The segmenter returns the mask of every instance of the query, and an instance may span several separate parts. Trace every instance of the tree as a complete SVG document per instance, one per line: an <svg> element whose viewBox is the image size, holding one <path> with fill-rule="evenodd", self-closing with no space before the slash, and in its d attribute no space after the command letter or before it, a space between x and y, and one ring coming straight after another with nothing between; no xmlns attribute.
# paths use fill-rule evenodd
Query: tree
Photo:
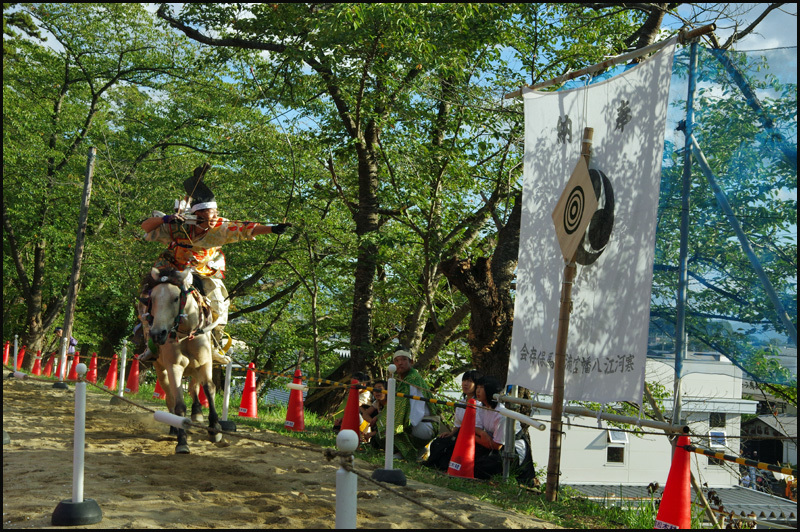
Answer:
<svg viewBox="0 0 800 532"><path fill-rule="evenodd" d="M414 101L424 78L441 79L442 91L461 88L458 71L473 61L478 49L498 43L498 21L510 13L496 6L424 5L279 5L255 5L247 12L223 6L187 6L178 18L163 5L158 15L190 37L208 45L270 52L270 60L261 64L257 75L269 80L265 96L312 116L322 127L321 138L333 153L325 163L335 186L352 215L359 246L355 263L352 313L350 329L351 367L360 368L376 356L381 340L375 338L375 280L382 254L381 227L392 217L400 217L409 207L392 205L386 189L387 173L393 170L380 164L389 149L383 151L381 143L395 124L403 124L404 134L416 128L414 113L430 105L428 96L419 107ZM438 123L433 118L416 131L441 148L445 120L453 122L441 105ZM417 318L408 339L417 340L421 319ZM213 28L221 37L211 38L195 26ZM427 273L421 281L435 288L435 275ZM429 179L436 169L426 169ZM446 163L440 163L439 174ZM428 261L435 266L439 260Z"/></svg>
<svg viewBox="0 0 800 532"><path fill-rule="evenodd" d="M215 121L244 119L244 108L233 105L238 96L196 58L198 52L167 31L155 27L152 16L138 4L46 5L29 8L27 12L59 42L59 51L22 40L18 57L4 59L4 260L13 277L4 277L4 292L10 302L13 293L25 301L23 341L34 355L60 311L64 301L73 225L80 191L77 187L85 165L80 147L92 144L100 147L83 285L91 290L89 297L79 299L79 308L87 311L77 323L79 339L93 338L110 350L132 327L137 286L149 253L136 244L138 226L129 226L129 217L142 216L145 204L169 210L180 181L202 157L225 155L225 149L214 151L226 142L211 130ZM3 319L6 326L21 308L12 304L13 311ZM236 127L227 127L228 138L237 135Z"/></svg>

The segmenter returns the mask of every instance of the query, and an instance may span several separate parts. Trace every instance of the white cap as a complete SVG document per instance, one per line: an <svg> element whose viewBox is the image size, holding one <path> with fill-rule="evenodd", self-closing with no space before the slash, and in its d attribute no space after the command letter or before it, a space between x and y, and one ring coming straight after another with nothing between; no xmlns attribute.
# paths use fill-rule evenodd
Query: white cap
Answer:
<svg viewBox="0 0 800 532"><path fill-rule="evenodd" d="M404 356L413 362L413 356L410 351L408 351L403 349L399 349L393 354L393 359L399 356Z"/></svg>

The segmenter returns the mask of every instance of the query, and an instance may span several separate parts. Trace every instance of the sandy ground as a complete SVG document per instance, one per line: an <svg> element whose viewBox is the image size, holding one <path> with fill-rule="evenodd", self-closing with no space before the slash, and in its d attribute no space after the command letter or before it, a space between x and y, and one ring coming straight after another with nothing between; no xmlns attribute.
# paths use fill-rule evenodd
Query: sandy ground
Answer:
<svg viewBox="0 0 800 532"><path fill-rule="evenodd" d="M200 432L189 435L190 455L174 455L175 439L166 435L166 426L156 423L150 413L126 404L112 406L108 395L89 394L87 407L86 456L84 497L96 500L104 514L101 522L84 528L335 528L335 478L340 459L328 461L318 448L300 449L280 444L267 444L226 436L221 444L208 443ZM54 389L49 383L5 379L3 386L3 428L12 442L3 446L3 528L51 528L52 513L61 500L71 499L74 410L74 392ZM393 488L471 527L490 528L557 528L536 518L499 509L470 496L410 480L407 486ZM460 528L457 524L364 479L358 478L358 528ZM255 432L241 424L237 431L271 441L303 446L302 442L274 432ZM369 477L375 466L356 459L355 468Z"/></svg>

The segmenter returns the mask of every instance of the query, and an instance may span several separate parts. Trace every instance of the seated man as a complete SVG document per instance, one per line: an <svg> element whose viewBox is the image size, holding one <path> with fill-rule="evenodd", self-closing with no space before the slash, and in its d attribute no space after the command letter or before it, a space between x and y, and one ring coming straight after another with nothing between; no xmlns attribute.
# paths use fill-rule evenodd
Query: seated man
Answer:
<svg viewBox="0 0 800 532"><path fill-rule="evenodd" d="M438 405L422 401L410 399L407 396L414 395L428 398L432 395L426 382L417 370L413 368L413 356L410 351L401 348L394 353L393 363L397 368L396 374L397 382L396 393L404 393L406 397L395 397L395 424L394 447L395 457L421 461L427 458L427 445L439 434L440 424ZM381 429L386 425L386 408L381 413L378 424Z"/></svg>

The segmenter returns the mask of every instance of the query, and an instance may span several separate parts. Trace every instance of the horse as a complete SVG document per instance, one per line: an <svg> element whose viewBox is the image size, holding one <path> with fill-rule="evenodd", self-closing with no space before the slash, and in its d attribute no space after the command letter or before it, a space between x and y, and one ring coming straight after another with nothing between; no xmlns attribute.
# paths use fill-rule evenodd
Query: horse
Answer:
<svg viewBox="0 0 800 532"><path fill-rule="evenodd" d="M221 441L221 427L214 402L216 388L212 379L212 353L211 328L204 328L205 322L200 306L193 293L191 271L163 270L154 268L150 271L153 282L149 297L151 323L148 336L160 347L158 357L154 364L158 381L166 394L167 407L174 415L185 416L186 408L180 386L183 375L191 378L193 403L192 418L197 421L203 421L197 394L201 384L209 402L209 441L216 442ZM185 429L179 428L177 432L176 454L189 454Z"/></svg>

